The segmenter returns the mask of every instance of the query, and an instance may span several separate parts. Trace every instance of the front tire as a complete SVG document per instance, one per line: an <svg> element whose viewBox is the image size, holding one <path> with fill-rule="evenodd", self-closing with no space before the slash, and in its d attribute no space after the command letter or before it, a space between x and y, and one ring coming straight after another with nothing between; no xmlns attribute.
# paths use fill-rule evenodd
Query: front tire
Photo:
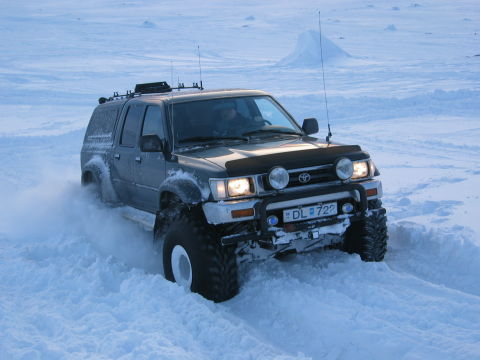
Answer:
<svg viewBox="0 0 480 360"><path fill-rule="evenodd" d="M204 221L202 216L195 210L189 213L185 210L178 215L163 229L163 265L166 279L176 282L192 291L200 294L206 298L218 302L226 301L238 293L237 264L236 261L235 248L222 246L215 235L214 229Z"/></svg>
<svg viewBox="0 0 480 360"><path fill-rule="evenodd" d="M379 200L374 204L368 204L371 209L374 205L375 208L370 215L359 221L353 223L347 230L344 236L343 250L349 253L355 253L359 254L362 260L368 262L376 262L383 261L387 248L387 242L388 238L387 229L387 218L385 214L385 210L381 208L381 203Z"/></svg>

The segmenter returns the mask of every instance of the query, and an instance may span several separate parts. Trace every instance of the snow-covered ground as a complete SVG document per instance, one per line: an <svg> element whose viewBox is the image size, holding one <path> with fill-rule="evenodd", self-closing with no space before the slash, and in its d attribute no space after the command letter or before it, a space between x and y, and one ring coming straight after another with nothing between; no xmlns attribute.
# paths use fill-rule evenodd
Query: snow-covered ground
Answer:
<svg viewBox="0 0 480 360"><path fill-rule="evenodd" d="M55 0L14 2L0 1L0 199L0 359L400 359L480 359L480 144L480 4L476 1L339 1L196 1L168 2L92 0L69 2ZM358 256L327 250L242 266L240 294L230 301L216 305L165 280L151 241L151 233L124 218L124 209L110 209L95 201L79 185L79 152L87 122L98 97L133 88L136 83L163 80L198 81L196 47L201 46L204 84L209 88L233 87L266 89L276 95L299 120L316 115L322 126L321 137L326 126L320 67L311 65L317 51L308 31L318 31L318 9L321 13L326 47L326 83L335 142L358 143L371 154L382 174L390 232L389 250L383 263L362 263ZM304 51L308 59L295 57L293 50Z"/></svg>

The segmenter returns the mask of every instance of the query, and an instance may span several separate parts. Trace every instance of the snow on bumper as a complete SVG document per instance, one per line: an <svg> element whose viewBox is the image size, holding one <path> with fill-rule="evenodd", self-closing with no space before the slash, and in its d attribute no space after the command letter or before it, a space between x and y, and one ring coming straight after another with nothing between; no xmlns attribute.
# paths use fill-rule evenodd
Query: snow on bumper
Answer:
<svg viewBox="0 0 480 360"><path fill-rule="evenodd" d="M286 232L282 229L278 229L272 228L268 230L273 230L274 235L273 238L273 245L280 245L289 244L293 242L297 243L298 241L302 240L306 240L314 243L319 242L325 239L325 235L343 235L350 224L350 219L347 217L342 220L342 221L329 225L314 227L312 229L308 230L293 232ZM305 246L300 245L301 248L296 249L298 252L302 251ZM306 244L310 245L309 243Z"/></svg>

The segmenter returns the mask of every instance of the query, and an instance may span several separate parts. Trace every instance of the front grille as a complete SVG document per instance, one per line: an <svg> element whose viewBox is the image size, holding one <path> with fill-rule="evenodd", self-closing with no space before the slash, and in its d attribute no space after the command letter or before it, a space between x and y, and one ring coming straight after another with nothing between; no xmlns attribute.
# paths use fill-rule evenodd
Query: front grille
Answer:
<svg viewBox="0 0 480 360"><path fill-rule="evenodd" d="M305 171L302 170L298 171L290 172L290 180L288 186L289 187L299 186L303 185L319 183L324 182L333 181L337 179L335 174L333 171L333 166L329 166L327 167ZM301 182L299 177L303 174L307 174L311 177L309 181L305 183Z"/></svg>
<svg viewBox="0 0 480 360"><path fill-rule="evenodd" d="M334 181L339 179L336 176L334 169L334 166L330 164L331 165L327 165L314 168L304 169L295 169L289 171L290 180L286 188L296 187ZM265 190L272 190L272 189L268 182L268 173L262 177L263 183ZM302 174L305 181L305 177L310 177L308 181L302 182L300 178ZM308 176L304 175L308 173Z"/></svg>

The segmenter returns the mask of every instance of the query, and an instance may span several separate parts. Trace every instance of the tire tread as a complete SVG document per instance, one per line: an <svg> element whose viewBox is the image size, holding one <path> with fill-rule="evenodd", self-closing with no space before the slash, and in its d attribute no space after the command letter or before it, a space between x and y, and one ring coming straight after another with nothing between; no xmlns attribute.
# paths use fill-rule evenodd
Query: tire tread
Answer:
<svg viewBox="0 0 480 360"><path fill-rule="evenodd" d="M186 244L193 256L197 256L199 259L192 259L192 263L198 264L197 269L200 272L194 278L191 290L200 294L206 298L218 302L226 301L238 293L238 284L237 265L235 251L235 247L225 247L221 245L217 238L214 228L206 223L199 212L193 209L179 212L166 227L162 235L165 235L163 252L165 277L170 281L174 281L173 275L169 258L174 241L169 234L173 229L178 232L177 228L179 226L184 237L183 241L187 238L189 238L197 243Z"/></svg>
<svg viewBox="0 0 480 360"><path fill-rule="evenodd" d="M378 262L383 260L387 250L387 242L388 238L387 225L387 218L384 210L381 209L381 200L369 201L369 205L370 210L374 210L371 214L364 219L353 223L347 230L344 236L344 243L343 250L349 253L355 253L359 254L362 260L368 262Z"/></svg>

